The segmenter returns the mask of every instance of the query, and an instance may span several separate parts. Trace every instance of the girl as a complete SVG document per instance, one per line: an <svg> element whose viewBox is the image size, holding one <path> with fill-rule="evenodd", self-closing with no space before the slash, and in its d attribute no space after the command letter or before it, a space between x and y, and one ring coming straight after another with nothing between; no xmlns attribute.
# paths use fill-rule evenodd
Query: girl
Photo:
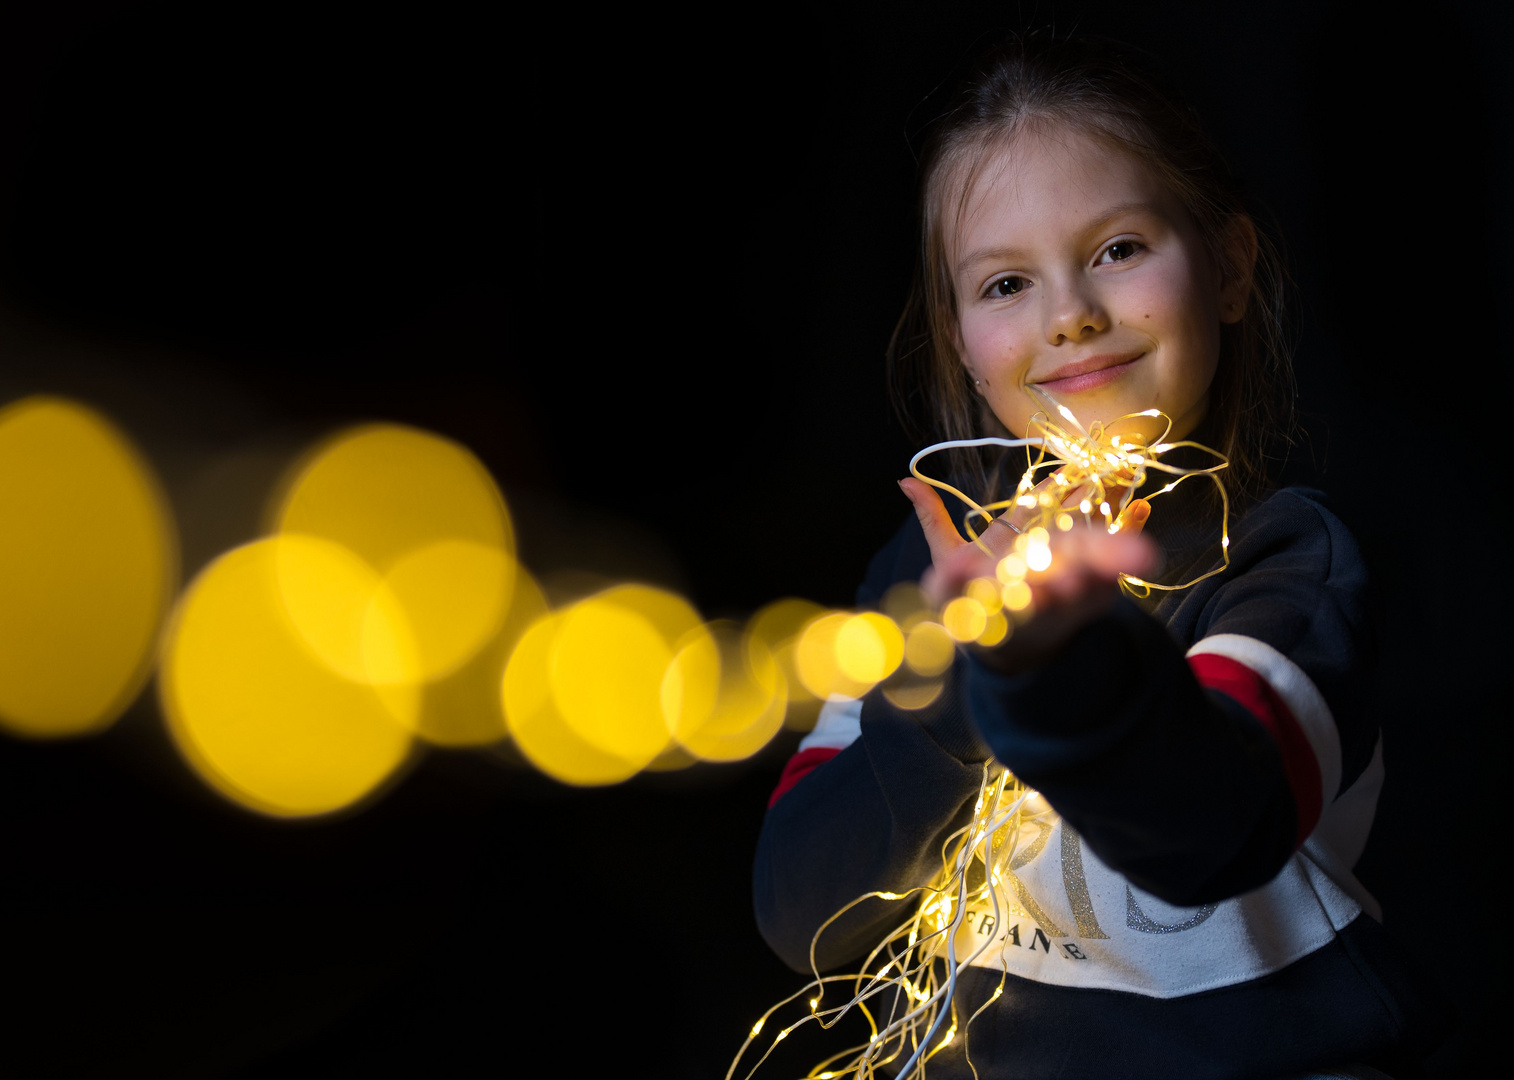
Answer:
<svg viewBox="0 0 1514 1080"><path fill-rule="evenodd" d="M1383 937L1379 906L1351 873L1367 838L1382 777L1381 744L1361 698L1369 667L1363 610L1364 566L1353 540L1315 491L1267 486L1265 448L1290 422L1290 374L1279 336L1279 270L1215 151L1188 112L1111 47L1037 39L1011 41L981 62L935 128L922 160L920 268L890 351L892 378L907 410L924 401L939 436L1032 435L1031 418L1050 398L1087 423L1157 408L1174 421L1170 439L1192 439L1229 456L1230 566L1190 587L1137 600L1118 592L1121 571L1175 585L1222 566L1219 504L1203 481L1128 507L1120 533L1078 528L1053 535L1053 565L1030 578L1035 614L998 647L964 649L935 705L906 714L879 695L829 705L784 774L765 821L754 870L757 917L766 940L796 970L807 971L816 928L863 893L919 888L940 870L942 841L971 818L986 759L996 759L1044 797L1044 813L1027 815L1030 841L1012 862L1014 904L999 913L965 911L962 931L994 942L956 981L956 1016L982 1015L929 1062L929 1076L970 1076L963 1044L983 1077L1277 1077L1369 1060L1403 1078L1423 1040L1420 999ZM894 583L919 580L937 605L994 571L995 560L967 542L930 486L902 480L916 515L872 563L858 601L874 607ZM820 936L815 957L822 972L859 958L902 918L900 905L875 898L852 908ZM983 533L989 549L1005 553L1028 512L1016 507ZM991 494L1003 478L979 468L978 492Z"/></svg>

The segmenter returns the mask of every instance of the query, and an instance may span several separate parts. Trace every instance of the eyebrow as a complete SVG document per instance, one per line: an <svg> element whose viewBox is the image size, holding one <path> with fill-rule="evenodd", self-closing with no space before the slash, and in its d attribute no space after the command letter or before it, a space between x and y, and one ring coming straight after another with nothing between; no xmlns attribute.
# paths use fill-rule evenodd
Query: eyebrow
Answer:
<svg viewBox="0 0 1514 1080"><path fill-rule="evenodd" d="M1097 232L1116 219L1131 214L1144 213L1157 214L1157 207L1150 202L1123 202L1107 208L1081 228L1084 234ZM1012 247L990 247L976 250L958 264L960 270L985 261L1016 261L1024 254L1020 249Z"/></svg>

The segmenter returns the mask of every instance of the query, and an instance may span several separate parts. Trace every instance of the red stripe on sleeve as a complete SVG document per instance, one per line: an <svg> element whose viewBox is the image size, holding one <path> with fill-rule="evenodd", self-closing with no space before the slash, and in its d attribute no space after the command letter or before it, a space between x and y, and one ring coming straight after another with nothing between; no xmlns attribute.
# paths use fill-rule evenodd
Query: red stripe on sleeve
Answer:
<svg viewBox="0 0 1514 1080"><path fill-rule="evenodd" d="M782 773L778 784L769 801L769 808L773 805L806 775L815 768L839 753L839 748L831 747L811 747L796 754L788 761Z"/></svg>
<svg viewBox="0 0 1514 1080"><path fill-rule="evenodd" d="M1320 771L1312 746L1294 715L1274 689L1256 671L1229 657L1212 653L1203 653L1189 657L1188 662L1201 686L1219 691L1234 699L1256 717L1271 734L1280 750L1287 778L1294 797L1298 820L1296 845L1302 845L1318 821L1322 808Z"/></svg>

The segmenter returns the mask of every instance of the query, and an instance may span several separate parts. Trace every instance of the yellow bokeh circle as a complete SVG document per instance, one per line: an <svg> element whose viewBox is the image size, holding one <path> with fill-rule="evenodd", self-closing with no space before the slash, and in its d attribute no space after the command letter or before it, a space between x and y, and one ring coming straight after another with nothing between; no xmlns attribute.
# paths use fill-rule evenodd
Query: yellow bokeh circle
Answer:
<svg viewBox="0 0 1514 1080"><path fill-rule="evenodd" d="M139 693L149 671L160 626L175 587L178 549L166 503L147 465L114 427L92 410L62 399L34 396L0 409L0 727L14 734L39 738L77 735L98 731L112 723Z"/></svg>
<svg viewBox="0 0 1514 1080"><path fill-rule="evenodd" d="M620 781L650 765L674 743L663 710L663 685L678 642L701 624L696 612L678 596L649 586L622 585L599 592L536 622L521 639L507 665L501 689L508 727L522 753L547 774L574 784L600 784Z"/></svg>
<svg viewBox="0 0 1514 1080"><path fill-rule="evenodd" d="M941 622L951 636L958 642L973 642L986 630L987 614L982 605L969 596L961 596L950 601L942 613Z"/></svg>
<svg viewBox="0 0 1514 1080"><path fill-rule="evenodd" d="M998 610L987 616L984 629L977 638L978 645L991 647L1000 644L1012 634L1013 627L1003 610Z"/></svg>
<svg viewBox="0 0 1514 1080"><path fill-rule="evenodd" d="M884 614L869 611L856 614L838 628L835 643L837 667L848 677L860 683L873 684L881 681L893 673L903 660L904 638L896 624Z"/></svg>
<svg viewBox="0 0 1514 1080"><path fill-rule="evenodd" d="M843 668L838 657L838 638L855 616L846 612L831 612L812 619L805 627L795 645L795 666L800 683L815 697L821 700L833 698L861 698L873 684L872 680L853 679Z"/></svg>
<svg viewBox="0 0 1514 1080"><path fill-rule="evenodd" d="M445 677L470 660L495 634L509 605L516 570L513 531L502 496L486 469L465 447L433 434L397 425L368 425L343 432L318 447L294 471L276 511L276 526L282 534L314 536L344 545L383 578L391 602L406 613L412 653L396 662L413 664L413 670L393 672L394 676L427 681ZM306 630L298 604L290 605L297 622ZM312 646L322 650L318 628L311 635Z"/></svg>
<svg viewBox="0 0 1514 1080"><path fill-rule="evenodd" d="M1022 580L1017 580L1003 586L1001 592L1003 606L1007 609L1016 613L1025 611L1031 605L1033 598L1032 589Z"/></svg>
<svg viewBox="0 0 1514 1080"><path fill-rule="evenodd" d="M783 725L786 701L785 681L775 659L762 642L727 622L718 622L686 634L668 668L661 689L664 715L672 736L695 758L712 761L736 761L750 756L767 743Z"/></svg>
<svg viewBox="0 0 1514 1080"><path fill-rule="evenodd" d="M278 537L239 547L216 560L197 577L179 603L166 636L160 694L170 732L185 758L212 787L240 805L278 817L310 816L348 808L375 792L408 757L418 693L414 684L373 685L333 668L309 643L291 618L281 578L292 573L307 581L324 580L332 609L347 613L345 648L361 667L362 644L350 641L351 621L359 612L369 634L384 635L372 610L374 580L369 570L339 545L304 537Z"/></svg>
<svg viewBox="0 0 1514 1080"><path fill-rule="evenodd" d="M429 681L451 673L470 658L499 627L518 573L511 555L499 547L467 540L447 539L415 549L396 562L385 576L384 583L395 602L405 613L416 648L417 675Z"/></svg>
<svg viewBox="0 0 1514 1080"><path fill-rule="evenodd" d="M537 769L562 782L581 786L611 784L624 780L637 773L639 765L600 749L577 734L561 715L552 696L550 675L554 645L564 617L560 614L545 614L530 625L514 647L504 673L501 688L502 706L510 734L517 748Z"/></svg>
<svg viewBox="0 0 1514 1080"><path fill-rule="evenodd" d="M747 635L755 648L774 657L786 681L790 701L815 699L799 677L795 655L795 648L806 626L817 617L826 614L825 608L810 601L794 598L785 598L766 605L752 616L747 625Z"/></svg>
<svg viewBox="0 0 1514 1080"><path fill-rule="evenodd" d="M507 615L488 643L454 672L425 685L415 733L432 745L447 747L483 746L509 739L501 694L501 677L510 658L526 631L547 613L548 606L539 586L524 568L517 567Z"/></svg>
<svg viewBox="0 0 1514 1080"><path fill-rule="evenodd" d="M611 588L572 605L565 614L552 655L551 682L554 701L570 727L591 744L643 767L666 748L670 740L662 704L662 684L674 655L674 644L701 623L697 613L677 596L648 586L626 585Z"/></svg>
<svg viewBox="0 0 1514 1080"><path fill-rule="evenodd" d="M952 665L956 654L956 641L940 623L925 621L914 626L907 636L905 646L905 660L912 672L928 678L941 675Z"/></svg>
<svg viewBox="0 0 1514 1080"><path fill-rule="evenodd" d="M983 609L986 615L991 616L999 611L1002 605L999 583L994 580L985 578L977 578L969 582L965 590L965 595L977 602Z"/></svg>
<svg viewBox="0 0 1514 1080"><path fill-rule="evenodd" d="M310 652L312 659L348 681L390 687L419 683L419 663L416 644L405 612L374 568L339 543L301 534L289 534L267 547L277 589L277 599L295 634L296 640Z"/></svg>
<svg viewBox="0 0 1514 1080"><path fill-rule="evenodd" d="M942 694L945 684L939 679L920 681L911 681L898 685L885 685L883 692L887 700L902 710L911 711L925 708L934 703Z"/></svg>

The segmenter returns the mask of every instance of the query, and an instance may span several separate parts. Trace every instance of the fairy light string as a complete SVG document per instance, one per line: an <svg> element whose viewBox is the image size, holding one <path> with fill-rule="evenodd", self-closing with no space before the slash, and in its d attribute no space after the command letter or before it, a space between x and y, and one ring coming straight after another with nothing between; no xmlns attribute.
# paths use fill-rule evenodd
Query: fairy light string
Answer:
<svg viewBox="0 0 1514 1080"><path fill-rule="evenodd" d="M942 866L932 883L901 893L877 890L862 895L826 920L812 938L810 953L813 981L767 1011L755 1024L728 1071L726 1080L749 1080L781 1041L811 1020L829 1029L855 1007L867 1018L872 1034L867 1043L834 1054L806 1073L807 1080L833 1080L844 1077L872 1080L883 1067L905 1058L896 1075L902 1080L960 1037L967 1043L971 1022L1002 995L1008 972L1002 960L1000 982L987 1001L963 1021L955 1005L957 977L995 943L992 937L963 954L958 947L966 915L987 903L997 926L1018 883L1011 866L1023 847L1024 817L1035 815L1036 794L995 763L985 762L973 819L943 841ZM854 973L820 976L815 956L822 935L844 914L866 900L904 901L920 895L912 913L882 939ZM801 998L807 998L808 1014L780 1029L747 1072L737 1074L743 1058L776 1013ZM839 1005L822 1008L826 987L840 983L852 983L853 997ZM880 1025L867 1005L875 998L886 1002L888 1013ZM963 1047L975 1075L968 1044Z"/></svg>
<svg viewBox="0 0 1514 1080"><path fill-rule="evenodd" d="M1100 521L1109 533L1121 531L1122 515L1153 469L1174 479L1145 499L1149 501L1169 492L1191 476L1207 476L1217 487L1222 506L1220 533L1221 565L1180 584L1160 584L1127 574L1120 574L1121 587L1139 596L1149 595L1151 590L1178 591L1224 571L1229 565L1229 499L1219 473L1230 465L1226 455L1192 440L1166 441L1174 422L1157 408L1123 415L1108 423L1095 421L1086 428L1071 411L1032 383L1023 386L1071 426L1062 427L1044 410L1031 416L1029 437L1016 439L992 437L935 443L913 455L909 470L918 479L959 499L969 507L964 523L972 542L987 554L995 555L983 541L977 523L985 527L995 519L995 511L1029 510L1031 515L1019 529L1012 552L998 561L995 573L1004 590L1004 605L1023 612L1029 605L1026 571L1044 571L1052 562L1050 538L1055 531L1070 531L1080 519L1086 527ZM1026 449L1027 465L1011 498L982 505L956 487L922 473L918 463L928 455L947 449L991 446ZM1185 447L1215 456L1217 463L1206 468L1183 468L1160 460L1164 454ZM1110 432L1123 421L1156 418L1165 424L1161 435L1149 443L1140 432L1122 435ZM1056 467L1048 479L1038 484L1035 474L1047 467Z"/></svg>
<svg viewBox="0 0 1514 1080"><path fill-rule="evenodd" d="M941 868L929 884L900 892L873 890L855 899L825 921L812 938L809 961L814 978L803 988L774 1006L755 1023L725 1077L734 1080L742 1061L774 1016L788 1004L807 998L808 1013L779 1030L742 1079L748 1080L791 1032L811 1022L829 1030L855 1008L869 1024L869 1041L833 1054L806 1073L806 1080L871 1080L902 1057L896 1080L925 1075L926 1062L961 1036L965 1060L976 1078L969 1040L972 1022L1002 996L1008 978L1007 958L1000 954L1000 980L991 995L964 1021L955 1006L957 977L998 940L993 934L964 957L958 950L959 934L970 911L989 909L996 927L1007 909L1040 919L1015 870L1032 856L1046 835L1033 819L1051 811L1044 800L996 762L985 762L972 819L943 842ZM1023 621L1034 609L1027 578L1052 566L1052 536L1081 524L1118 533L1126 509L1153 470L1173 477L1147 501L1167 493L1192 476L1207 476L1215 484L1221 501L1220 565L1179 584L1163 584L1122 573L1119 584L1134 595L1186 589L1229 568L1229 499L1219 473L1230 464L1224 454L1191 440L1167 441L1174 422L1155 408L1084 426L1071 411L1034 385L1024 386L1048 407L1031 418L1028 438L952 440L926 447L911 458L910 471L917 479L955 496L970 508L964 522L972 543L995 558L981 534L998 512L1030 511L1008 554L997 558L994 580L978 579L940 612L940 621L956 641L995 645L1013 628L1004 618L996 629L989 617L1000 610ZM1011 498L982 505L955 487L920 471L919 461L940 450L989 446L1026 449L1027 465ZM914 898L914 909L866 956L856 972L821 977L815 955L822 936L842 916L866 901L906 902ZM1216 465L1187 469L1161 461L1162 456L1185 446L1215 456ZM1165 425L1157 438L1111 432L1124 421L1155 418ZM825 1006L826 987L851 983L852 996L840 1005ZM1047 467L1056 470L1038 484L1036 474ZM1050 419L1053 411L1067 426Z"/></svg>

